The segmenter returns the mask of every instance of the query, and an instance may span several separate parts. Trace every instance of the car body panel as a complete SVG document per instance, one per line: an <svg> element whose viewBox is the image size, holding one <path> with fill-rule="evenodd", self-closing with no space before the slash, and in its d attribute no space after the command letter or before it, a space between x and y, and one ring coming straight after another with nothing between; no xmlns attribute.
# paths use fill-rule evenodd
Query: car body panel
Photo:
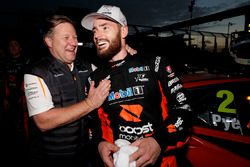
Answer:
<svg viewBox="0 0 250 167"><path fill-rule="evenodd" d="M250 97L250 78L245 76L235 76L219 75L204 73L199 73L195 74L190 74L181 76L182 78L183 84L187 91L187 95L190 97L190 101L195 113L194 119L193 133L187 150L187 158L192 167L229 167L233 166L246 167L250 167L250 126L249 128L250 120L250 99L246 99Z"/></svg>
<svg viewBox="0 0 250 167"><path fill-rule="evenodd" d="M245 159L225 149L221 148L221 147L196 136L193 136L190 142L190 145L188 149L187 156L187 157L190 162L192 166L197 167L233 167L237 166L240 167L249 167L250 165L250 160Z"/></svg>

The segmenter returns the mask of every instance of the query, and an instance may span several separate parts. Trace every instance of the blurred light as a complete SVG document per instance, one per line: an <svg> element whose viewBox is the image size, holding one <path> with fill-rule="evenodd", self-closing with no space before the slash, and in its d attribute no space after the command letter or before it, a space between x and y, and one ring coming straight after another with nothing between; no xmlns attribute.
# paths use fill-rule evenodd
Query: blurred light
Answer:
<svg viewBox="0 0 250 167"><path fill-rule="evenodd" d="M246 100L250 102L250 96L248 96L247 95Z"/></svg>
<svg viewBox="0 0 250 167"><path fill-rule="evenodd" d="M83 46L83 42L78 42L78 46Z"/></svg>
<svg viewBox="0 0 250 167"><path fill-rule="evenodd" d="M93 42L78 42L78 46L80 46L86 48L93 48L93 44L94 46Z"/></svg>

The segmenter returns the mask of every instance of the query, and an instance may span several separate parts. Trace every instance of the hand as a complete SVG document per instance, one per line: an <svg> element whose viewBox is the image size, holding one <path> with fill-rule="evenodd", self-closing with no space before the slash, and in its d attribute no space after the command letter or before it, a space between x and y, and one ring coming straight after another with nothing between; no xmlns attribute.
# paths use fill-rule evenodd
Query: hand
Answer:
<svg viewBox="0 0 250 167"><path fill-rule="evenodd" d="M137 50L136 50L132 48L127 44L126 45L126 51L131 55L137 54Z"/></svg>
<svg viewBox="0 0 250 167"><path fill-rule="evenodd" d="M95 109L101 106L104 101L109 94L109 92L111 85L111 81L106 79L100 82L97 88L95 88L95 84L94 81L91 81L90 89L88 95L88 96L85 100L85 101L88 105L90 107L93 109Z"/></svg>
<svg viewBox="0 0 250 167"><path fill-rule="evenodd" d="M119 147L114 144L110 143L106 141L103 141L99 143L98 148L99 153L103 161L105 166L110 167L114 167L113 158L113 153L117 152L119 149Z"/></svg>
<svg viewBox="0 0 250 167"><path fill-rule="evenodd" d="M154 165L158 158L160 154L161 150L160 146L159 145L154 138L150 137L146 138L144 138L140 140L137 140L130 145L135 146L139 147L138 148L138 150L134 153L130 155L130 162L135 161L136 161L136 167L144 167L148 165Z"/></svg>

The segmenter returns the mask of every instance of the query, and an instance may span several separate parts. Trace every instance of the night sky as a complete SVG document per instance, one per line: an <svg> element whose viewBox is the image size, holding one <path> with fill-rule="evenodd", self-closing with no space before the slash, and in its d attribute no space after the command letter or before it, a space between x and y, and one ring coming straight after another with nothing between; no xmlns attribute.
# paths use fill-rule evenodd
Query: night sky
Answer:
<svg viewBox="0 0 250 167"><path fill-rule="evenodd" d="M9 1L0 1L0 18L1 22L0 33L1 38L0 43L1 44L5 36L8 37L8 30L11 34L14 31L25 36L29 36L34 37L31 31L39 31L39 24L36 19L38 13L50 13L56 11L61 8L69 8L76 9L79 11L97 11L101 5L106 4L119 6L127 18L128 24L133 25L137 25L157 27L163 26L186 20L190 19L190 14L189 7L191 3L191 0L122 0L51 0L9 0ZM192 0L195 2L193 8L192 17L194 18L207 15L234 8L247 5L250 5L250 0ZM234 23L230 27L230 32L237 31L242 31L244 26L244 19L243 15L238 17L214 22L203 25L193 26L193 29L204 31L226 33L228 29L228 22ZM80 19L85 15L80 13L78 17L79 26L80 24ZM82 26L78 30L83 31Z"/></svg>
<svg viewBox="0 0 250 167"><path fill-rule="evenodd" d="M4 14L9 13L20 10L38 10L51 11L56 10L59 6L64 6L80 8L84 8L88 9L92 11L96 11L102 4L108 4L115 5L119 6L127 17L129 24L143 25L152 26L161 26L170 24L179 21L186 20L190 18L190 13L188 7L190 4L191 0L127 0L75 0L42 0L38 1L30 0L14 0L10 1L1 1L0 9ZM194 0L195 2L193 9L193 18L210 14L214 13L228 9L246 5L250 5L250 0ZM0 17L4 17L1 14Z"/></svg>

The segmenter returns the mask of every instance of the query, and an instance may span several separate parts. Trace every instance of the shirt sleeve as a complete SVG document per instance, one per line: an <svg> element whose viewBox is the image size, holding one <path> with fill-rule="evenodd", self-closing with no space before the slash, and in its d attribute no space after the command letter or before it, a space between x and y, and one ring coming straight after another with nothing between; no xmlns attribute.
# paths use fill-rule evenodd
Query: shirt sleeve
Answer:
<svg viewBox="0 0 250 167"><path fill-rule="evenodd" d="M155 63L155 71L158 78L164 94L167 100L167 104L168 111L167 116L164 120L163 124L155 130L154 137L164 150L181 146L186 143L190 136L190 132L192 116L193 115L191 107L186 96L186 92L179 77L176 75L169 63L166 59L161 57L157 57Z"/></svg>
<svg viewBox="0 0 250 167"><path fill-rule="evenodd" d="M41 113L45 112L54 107L51 94L48 88L43 79L37 76L28 74L25 74L24 77L24 87L27 104L28 112L30 117Z"/></svg>

